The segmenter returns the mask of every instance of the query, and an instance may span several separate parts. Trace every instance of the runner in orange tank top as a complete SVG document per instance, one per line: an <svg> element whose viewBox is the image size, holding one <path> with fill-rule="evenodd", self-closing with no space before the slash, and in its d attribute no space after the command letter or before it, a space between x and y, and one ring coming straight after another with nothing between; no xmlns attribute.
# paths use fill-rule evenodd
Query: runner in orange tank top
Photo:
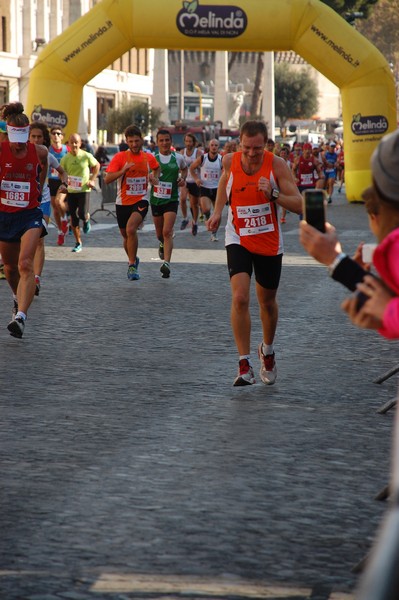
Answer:
<svg viewBox="0 0 399 600"><path fill-rule="evenodd" d="M117 181L116 212L118 225L123 241L123 246L128 258L128 264L127 279L132 280L138 280L140 276L138 271L139 259L137 255L138 245L138 237L137 232L147 214L149 206L148 191L149 183L157 183L160 169L158 163L153 155L142 151L143 141L141 130L136 125L130 125L125 130L125 137L128 150L117 153L110 162L105 174L104 183L108 184Z"/></svg>
<svg viewBox="0 0 399 600"><path fill-rule="evenodd" d="M278 308L276 296L280 278L283 249L282 238L278 217L279 206L298 214L302 212L302 199L289 168L283 159L264 150L268 137L266 124L258 121L248 121L241 127L240 140L241 152L225 155L223 159L223 173L220 180L214 212L207 224L211 232L219 227L224 206L228 203L229 211L226 227L226 247L232 294L231 322L239 357L239 371L233 385L242 386L256 383L250 356L250 345L251 323L249 308L251 275L254 270L256 282L256 290L262 324L263 340L258 347L260 363L260 377L263 383L270 385L275 383L277 372L273 345L278 318Z"/></svg>

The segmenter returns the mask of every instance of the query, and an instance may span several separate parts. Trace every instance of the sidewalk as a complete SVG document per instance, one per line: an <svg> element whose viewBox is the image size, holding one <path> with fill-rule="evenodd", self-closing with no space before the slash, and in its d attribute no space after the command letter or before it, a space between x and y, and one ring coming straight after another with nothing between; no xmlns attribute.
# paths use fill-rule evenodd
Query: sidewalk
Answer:
<svg viewBox="0 0 399 600"><path fill-rule="evenodd" d="M397 363L397 347L372 333L354 329L339 308L347 291L327 277L326 270L307 257L298 242L297 216L289 214L284 228L286 252L279 296L280 318L276 341L278 380L271 388L259 383L248 388L232 388L238 362L229 321L230 290L222 240L213 244L202 225L196 238L188 230L176 232L171 279L161 279L156 241L150 219L140 234L140 281L129 282L126 277L127 264L115 218L98 212L91 233L83 238L83 253L72 255L72 237L62 249L56 246L56 230L52 227L46 240L47 256L41 294L33 302L22 341L10 337L5 329L11 315L11 297L7 282L0 282L1 496L0 599L59 600L174 598L274 598L296 600L350 600L357 580L351 570L368 551L386 506L372 499L389 479L392 414L377 415L375 410L395 393L396 380L377 387L371 381ZM335 195L328 219L336 225L346 250L351 254L360 240L372 241L363 205L348 205L343 195ZM252 351L258 373L256 350L261 331L253 289ZM92 197L92 213L99 197Z"/></svg>

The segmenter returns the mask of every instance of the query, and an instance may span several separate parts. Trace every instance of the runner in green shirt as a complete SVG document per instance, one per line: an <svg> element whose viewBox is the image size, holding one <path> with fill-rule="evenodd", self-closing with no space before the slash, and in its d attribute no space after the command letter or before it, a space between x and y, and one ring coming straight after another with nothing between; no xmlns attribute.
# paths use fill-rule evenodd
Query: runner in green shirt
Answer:
<svg viewBox="0 0 399 600"><path fill-rule="evenodd" d="M157 237L159 241L159 255L163 263L160 269L163 278L170 278L170 263L173 247L173 231L179 204L179 199L178 188L185 185L185 181L187 174L187 166L182 155L171 150L172 140L170 132L164 129L160 129L157 134L156 139L159 151L154 155L160 166L161 170L157 184L152 187L150 199L152 214Z"/></svg>

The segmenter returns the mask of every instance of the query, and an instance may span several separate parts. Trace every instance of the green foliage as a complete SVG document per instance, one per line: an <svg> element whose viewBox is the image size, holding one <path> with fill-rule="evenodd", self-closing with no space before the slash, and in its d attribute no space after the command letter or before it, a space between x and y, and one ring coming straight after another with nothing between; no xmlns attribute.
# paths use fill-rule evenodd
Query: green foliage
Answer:
<svg viewBox="0 0 399 600"><path fill-rule="evenodd" d="M318 90L317 85L306 69L297 71L283 63L275 65L275 113L280 119L281 128L286 123L287 119L308 119L318 111Z"/></svg>
<svg viewBox="0 0 399 600"><path fill-rule="evenodd" d="M357 23L357 29L378 48L389 62L393 62L397 64L399 59L399 0L380 0L368 19Z"/></svg>
<svg viewBox="0 0 399 600"><path fill-rule="evenodd" d="M133 124L139 127L144 134L155 130L161 123L161 118L162 109L149 106L145 101L134 100L121 106L120 108L109 111L106 121L106 127L110 136L117 134L122 134L127 127Z"/></svg>
<svg viewBox="0 0 399 600"><path fill-rule="evenodd" d="M373 5L377 4L378 0L321 0L326 4L338 13L345 17L346 13L357 12L363 12L365 18L369 15Z"/></svg>

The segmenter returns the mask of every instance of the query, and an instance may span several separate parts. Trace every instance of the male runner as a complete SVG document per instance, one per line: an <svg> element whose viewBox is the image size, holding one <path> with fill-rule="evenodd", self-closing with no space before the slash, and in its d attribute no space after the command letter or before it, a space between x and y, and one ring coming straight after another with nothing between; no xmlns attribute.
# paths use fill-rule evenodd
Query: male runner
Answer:
<svg viewBox="0 0 399 600"><path fill-rule="evenodd" d="M263 383L270 385L275 383L277 372L273 345L278 318L278 308L276 296L280 278L283 250L282 236L278 218L278 205L300 215L302 207L302 199L289 168L283 159L265 150L265 145L268 138L266 125L258 121L248 121L241 127L240 140L241 151L223 157L223 172L220 180L214 212L207 225L210 232L219 226L224 205L229 202L229 211L226 229L226 247L232 294L231 321L239 356L239 372L234 382L235 386L251 385L256 382L250 356L250 343L251 323L249 307L251 274L255 270L256 290L263 332L263 341L259 344L258 351L261 365L260 376Z"/></svg>
<svg viewBox="0 0 399 600"><path fill-rule="evenodd" d="M219 153L219 141L213 138L209 143L209 148L208 152L196 159L190 166L190 173L195 179L196 184L200 187L200 201L202 210L207 221L210 218L211 210L215 204L218 185L222 171L222 157ZM211 241L217 241L217 229L211 233ZM200 176L195 172L200 167Z"/></svg>
<svg viewBox="0 0 399 600"><path fill-rule="evenodd" d="M34 257L39 238L46 235L47 231L40 206L41 192L47 175L48 163L48 153L47 148L28 142L29 132L29 120L21 103L16 102L1 106L1 117L7 122L8 141L1 142L0 151L0 251L4 265L4 271L9 285L13 293L14 305L12 320L7 327L11 336L22 339L28 310L35 294L35 280L33 266Z"/></svg>
<svg viewBox="0 0 399 600"><path fill-rule="evenodd" d="M301 193L305 190L316 187L320 179L324 179L324 175L321 163L313 156L311 143L304 143L302 150L302 154L296 157L292 165L292 171L297 184L298 188Z"/></svg>
<svg viewBox="0 0 399 600"><path fill-rule="evenodd" d="M128 149L117 153L112 159L106 170L104 183L108 184L116 180L117 184L116 209L117 221L123 241L123 246L128 258L128 267L127 276L129 280L137 280L141 277L138 272L139 259L137 255L138 243L138 230L148 212L148 187L149 181L153 184L158 181L159 164L151 153L142 151L143 141L141 129L131 124L124 132Z"/></svg>
<svg viewBox="0 0 399 600"><path fill-rule="evenodd" d="M34 122L30 125L29 142L49 148L50 144L50 138L47 126L42 122ZM34 269L36 286L35 295L39 296L41 285L41 277L45 260L45 252L44 237L41 237L38 242L34 260ZM47 177L42 189L42 196L40 208L47 226L49 222L51 211L51 203L50 192ZM67 174L59 164L54 155L48 152L48 174L52 171L56 171L65 184L67 184Z"/></svg>
<svg viewBox="0 0 399 600"><path fill-rule="evenodd" d="M159 151L155 153L155 157L159 164L161 171L159 177L159 181L152 187L150 198L152 215L157 237L159 241L159 255L163 263L160 269L163 278L169 278L171 270L170 265L173 247L173 230L176 219L179 201L178 198L178 187L184 186L187 174L187 167L184 159L182 155L171 150L172 140L170 132L165 129L160 129L157 133L156 140Z"/></svg>
<svg viewBox="0 0 399 600"><path fill-rule="evenodd" d="M61 185L61 180L58 171L51 167L48 177L48 183L50 191L51 201L51 205L53 212L53 216L58 229L57 245L63 245L65 236L68 231L68 220L62 208L59 204L59 199L57 194L58 190ZM59 164L62 157L68 153L68 147L62 143L63 137L64 135L62 129L58 126L53 126L50 130L50 135L51 143L48 149L50 155L54 156Z"/></svg>
<svg viewBox="0 0 399 600"><path fill-rule="evenodd" d="M182 153L188 168L186 183L187 194L189 198L191 214L192 214L192 234L196 236L198 229L199 207L200 190L195 181L194 177L189 170L190 166L196 159L202 155L202 150L196 147L197 140L194 134L188 132L184 139L185 147ZM184 222L186 227L188 223L187 219ZM195 175L199 175L197 171Z"/></svg>
<svg viewBox="0 0 399 600"><path fill-rule="evenodd" d="M81 149L81 138L79 134L75 133L69 136L69 152L61 159L60 164L63 169L67 172L68 176L67 201L71 219L71 224L75 239L75 245L71 252L77 253L82 251L82 244L79 221L83 220L83 232L86 234L90 232L91 227L90 223L89 206L90 191L95 188L97 175L100 169L100 164L92 154Z"/></svg>

